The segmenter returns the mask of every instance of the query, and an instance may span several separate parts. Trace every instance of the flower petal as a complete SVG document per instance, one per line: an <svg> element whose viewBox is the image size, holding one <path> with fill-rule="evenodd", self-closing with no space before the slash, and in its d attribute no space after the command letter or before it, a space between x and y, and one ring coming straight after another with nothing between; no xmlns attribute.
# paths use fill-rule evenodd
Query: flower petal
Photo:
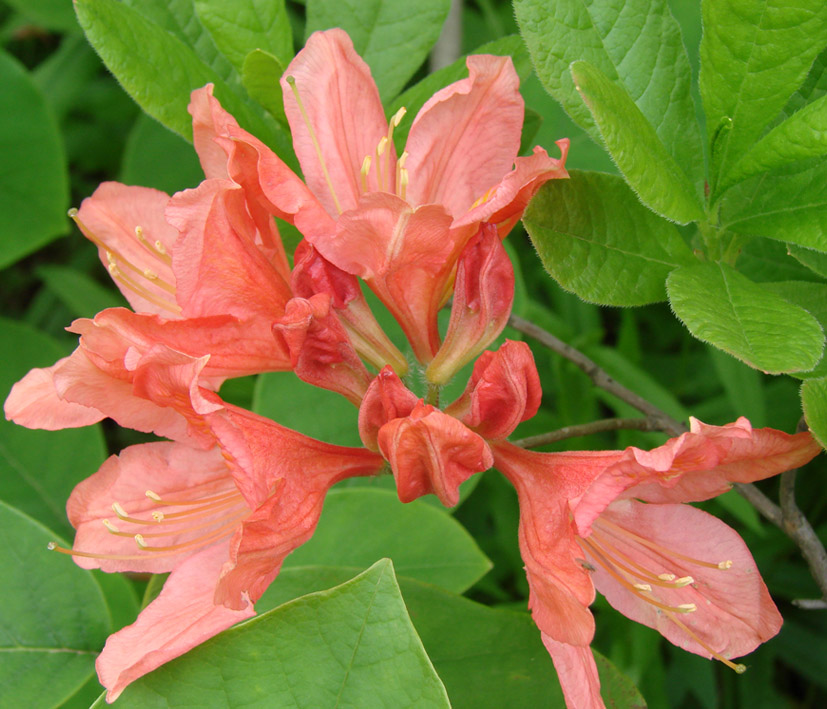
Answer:
<svg viewBox="0 0 827 709"><path fill-rule="evenodd" d="M96 663L99 679L108 690L107 701L114 702L127 685L163 664L179 656L236 623L256 615L251 604L241 610L233 610L214 603L215 585L222 565L227 557L227 543L205 549L194 555L175 568L166 582L159 596L142 611L135 622L110 636Z"/></svg>
<svg viewBox="0 0 827 709"><path fill-rule="evenodd" d="M593 527L604 549L609 544L627 559L657 575L672 574L679 578L691 576L694 582L679 588L652 584L650 593L634 593L596 562L593 577L595 585L612 606L631 619L655 629L680 648L710 658L713 650L727 659L747 654L779 631L782 620L763 582L750 553L740 536L723 522L703 511L685 504L647 504L631 500L618 500L606 509ZM697 611L684 613L666 612L645 600L642 596L650 596L667 605L694 604ZM674 619L688 627L704 644L679 626ZM707 563L702 565L681 557L689 557Z"/></svg>
<svg viewBox="0 0 827 709"><path fill-rule="evenodd" d="M355 207L361 193L360 172L365 156L374 156L378 143L388 133L388 126L376 86L367 65L355 51L348 35L341 28L314 33L287 68L281 82L286 113L293 137L295 151L310 189L332 216ZM386 148L387 174L394 174L396 165L392 141ZM287 77L292 77L303 106L301 111ZM303 112L313 128L315 142L309 131ZM372 183L368 188L377 189Z"/></svg>
<svg viewBox="0 0 827 709"><path fill-rule="evenodd" d="M378 435L381 428L391 420L409 416L418 402L418 397L405 386L398 375L390 366L386 366L377 375L371 383L363 398L359 413L359 431L363 444L370 450L379 451Z"/></svg>
<svg viewBox="0 0 827 709"><path fill-rule="evenodd" d="M600 682L593 654L589 646L576 646L558 642L542 632L541 638L553 661L565 697L567 709L604 709L605 705L600 694Z"/></svg>
<svg viewBox="0 0 827 709"><path fill-rule="evenodd" d="M518 153L523 121L524 103L519 91L519 80L510 58L488 55L473 55L466 58L469 76L442 89L427 101L412 124L406 147L409 156L406 164L410 177L406 198L413 205L442 204L454 218L460 217L490 188L498 184L504 174L509 172Z"/></svg>

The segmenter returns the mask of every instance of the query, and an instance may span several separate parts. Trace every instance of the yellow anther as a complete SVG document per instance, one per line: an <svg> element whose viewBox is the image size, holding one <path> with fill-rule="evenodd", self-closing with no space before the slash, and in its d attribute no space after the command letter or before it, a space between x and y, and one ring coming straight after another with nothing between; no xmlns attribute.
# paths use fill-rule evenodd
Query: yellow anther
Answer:
<svg viewBox="0 0 827 709"><path fill-rule="evenodd" d="M160 240L156 240L154 244L155 247L158 252L163 255L167 255L167 252L165 247L161 241Z"/></svg>
<svg viewBox="0 0 827 709"><path fill-rule="evenodd" d="M159 522L163 521L165 516L162 512L158 511L153 511L152 514L153 519L157 522Z"/></svg>
<svg viewBox="0 0 827 709"><path fill-rule="evenodd" d="M640 591L651 592L652 588L649 584L636 583L632 585Z"/></svg>
<svg viewBox="0 0 827 709"><path fill-rule="evenodd" d="M124 509L118 502L114 502L111 507L116 514L121 518L125 518L129 516L127 512Z"/></svg>
<svg viewBox="0 0 827 709"><path fill-rule="evenodd" d="M694 603L686 603L676 606L677 610L683 613L689 613L694 612L698 609Z"/></svg>
<svg viewBox="0 0 827 709"><path fill-rule="evenodd" d="M691 576L687 576L679 578L675 581L676 587L683 587L687 585L691 584L695 582L694 578Z"/></svg>
<svg viewBox="0 0 827 709"><path fill-rule="evenodd" d="M144 549L148 546L145 542L143 537L141 534L137 534L133 536L136 543L139 548Z"/></svg>
<svg viewBox="0 0 827 709"><path fill-rule="evenodd" d="M161 501L161 497L156 493L151 490L147 490L145 493L145 496L157 502Z"/></svg>
<svg viewBox="0 0 827 709"><path fill-rule="evenodd" d="M107 519L102 519L102 523L107 529L109 531L113 533L118 533L119 529Z"/></svg>
<svg viewBox="0 0 827 709"><path fill-rule="evenodd" d="M717 567L722 570L725 570L730 568L733 566L733 562L730 560L725 560L727 561L722 561L717 564Z"/></svg>
<svg viewBox="0 0 827 709"><path fill-rule="evenodd" d="M387 147L389 141L387 137L383 136L380 140L377 145L376 152L377 156L383 155Z"/></svg>
<svg viewBox="0 0 827 709"><path fill-rule="evenodd" d="M58 549L58 545L55 541L50 541L47 545L47 549L51 551Z"/></svg>
<svg viewBox="0 0 827 709"><path fill-rule="evenodd" d="M405 115L406 115L407 111L405 107L401 107L394 115L391 119L390 123L392 127L398 127L402 120Z"/></svg>
<svg viewBox="0 0 827 709"><path fill-rule="evenodd" d="M67 216L73 220L77 217L78 213L78 209L74 207L71 207L67 212Z"/></svg>
<svg viewBox="0 0 827 709"><path fill-rule="evenodd" d="M401 199L406 200L406 192L409 180L408 171L406 168L402 168L399 172L400 172L399 186L399 195Z"/></svg>
<svg viewBox="0 0 827 709"><path fill-rule="evenodd" d="M675 581L677 575L668 573L658 574L658 579L662 580L663 581L670 582Z"/></svg>
<svg viewBox="0 0 827 709"><path fill-rule="evenodd" d="M741 674L745 673L747 669L747 667L743 664L739 663L732 666L732 667L736 673Z"/></svg>
<svg viewBox="0 0 827 709"><path fill-rule="evenodd" d="M159 275L147 267L143 272L144 277L150 280L157 280Z"/></svg>
<svg viewBox="0 0 827 709"><path fill-rule="evenodd" d="M372 160L371 156L368 155L364 158L360 172L361 187L363 192L367 192L368 190L367 178L370 170Z"/></svg>

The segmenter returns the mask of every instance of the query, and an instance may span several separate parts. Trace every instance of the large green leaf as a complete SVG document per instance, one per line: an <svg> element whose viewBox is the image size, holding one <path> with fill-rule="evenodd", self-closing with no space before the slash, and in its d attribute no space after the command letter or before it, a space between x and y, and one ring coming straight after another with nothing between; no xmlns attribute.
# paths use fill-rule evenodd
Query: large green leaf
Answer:
<svg viewBox="0 0 827 709"><path fill-rule="evenodd" d="M352 488L330 491L319 525L311 540L291 554L285 562L285 568L313 565L339 565L364 568L384 557L391 558L398 573L457 592L465 591L491 568L491 564L465 529L447 512L420 501L403 505L391 490Z"/></svg>
<svg viewBox="0 0 827 709"><path fill-rule="evenodd" d="M723 191L728 187L753 175L772 170L790 162L827 155L827 95L803 108L772 130L753 146L747 152L733 167L719 186L719 191Z"/></svg>
<svg viewBox="0 0 827 709"><path fill-rule="evenodd" d="M197 706L293 707L311 709L333 706L366 707L449 707L448 697L412 625L389 560L382 560L355 578L329 590L304 596L224 633L130 685L118 701L118 707L188 707ZM100 701L94 706L106 706Z"/></svg>
<svg viewBox="0 0 827 709"><path fill-rule="evenodd" d="M827 254L822 252L797 246L793 244L788 244L788 253L800 263L807 267L809 270L823 278L827 278Z"/></svg>
<svg viewBox="0 0 827 709"><path fill-rule="evenodd" d="M795 281L778 282L761 284L768 291L805 310L813 316L820 324L824 332L827 333L827 284L822 283ZM810 379L827 376L827 360L823 357L815 368L805 372L795 373L794 376Z"/></svg>
<svg viewBox="0 0 827 709"><path fill-rule="evenodd" d="M678 26L664 0L554 0L515 0L515 11L521 31L530 51L538 75L549 93L562 104L568 114L599 143L599 136L594 120L578 96L568 70L571 62L584 59L626 90L671 156L697 186L703 179L703 150L690 91L691 71Z"/></svg>
<svg viewBox="0 0 827 709"><path fill-rule="evenodd" d="M552 662L540 639L540 632L526 613L494 609L401 575L399 581L410 616L427 652L447 690L453 709L498 709L509 706L536 709L562 709L565 704ZM323 589L349 578L354 572L353 568L337 566L316 566L285 570L257 604L261 608L270 608L303 594ZM631 682L604 658L596 653L604 698L608 706L618 709L642 709L646 704Z"/></svg>
<svg viewBox="0 0 827 709"><path fill-rule="evenodd" d="M356 50L369 65L384 103L398 94L424 61L438 37L450 7L450 0L418 0L414 4L397 0L307 0L307 14L306 37L316 31L339 26L350 35Z"/></svg>
<svg viewBox="0 0 827 709"><path fill-rule="evenodd" d="M643 207L621 178L603 173L572 171L569 180L553 180L544 185L525 213L524 224L547 271L564 287L587 301L606 305L631 306L666 300L664 282L669 272L678 266L693 263L693 256L674 226Z"/></svg>
<svg viewBox="0 0 827 709"><path fill-rule="evenodd" d="M282 126L289 129L284 109L282 89L279 80L284 71L282 65L276 57L269 53L260 49L255 49L246 56L242 68L242 82L249 95L263 106Z"/></svg>
<svg viewBox="0 0 827 709"><path fill-rule="evenodd" d="M13 508L0 502L0 565L3 569L3 582L0 586L0 679L3 694L2 705L10 707L50 707L59 705L77 691L93 673L95 658L111 628L109 614L100 588L89 572L79 568L65 555L47 552L47 543L57 540L52 532Z"/></svg>
<svg viewBox="0 0 827 709"><path fill-rule="evenodd" d="M805 417L809 428L822 446L827 448L827 377L823 378L808 380L801 386L801 396Z"/></svg>
<svg viewBox="0 0 827 709"><path fill-rule="evenodd" d="M6 4L11 6L18 11L25 17L40 28L60 32L78 31L77 22L70 4L64 0L6 0Z"/></svg>
<svg viewBox="0 0 827 709"><path fill-rule="evenodd" d="M707 130L712 152L712 170L715 183L724 182L733 166L761 135L805 78L815 58L827 43L827 4L822 0L704 0L702 7L704 32L701 44L700 90L707 118Z"/></svg>
<svg viewBox="0 0 827 709"><path fill-rule="evenodd" d="M106 288L82 272L69 267L54 265L45 265L37 268L37 273L47 286L70 311L73 317L92 317L101 310L111 307L127 307L125 300L121 294L113 288Z"/></svg>
<svg viewBox="0 0 827 709"><path fill-rule="evenodd" d="M292 34L285 6L284 0L235 0L229 3L224 0L194 0L195 9L200 20L210 33L217 47L240 72L246 57L251 50L259 49L272 53L285 65L293 56Z"/></svg>
<svg viewBox="0 0 827 709"><path fill-rule="evenodd" d="M68 186L63 145L54 116L42 94L26 71L15 59L0 50L0 79L3 89L0 93L0 149L5 167L0 172L0 211L4 216L0 239L0 269L4 268L56 238L67 231Z"/></svg>
<svg viewBox="0 0 827 709"><path fill-rule="evenodd" d="M769 373L804 371L812 369L821 358L824 344L824 334L817 320L805 310L770 292L725 264L700 263L673 271L667 279L667 289L672 308L694 336L727 352L756 368Z"/></svg>
<svg viewBox="0 0 827 709"><path fill-rule="evenodd" d="M292 153L291 143L284 132L261 110L246 101L237 93L185 43L178 37L146 19L136 11L115 0L76 0L75 4L80 22L90 42L125 89L145 111L189 140L192 135L191 118L187 111L191 91L211 82L215 85L215 94L225 108L248 130L275 149L285 161L290 162Z"/></svg>
<svg viewBox="0 0 827 709"><path fill-rule="evenodd" d="M75 484L95 472L104 460L105 450L99 426L58 431L29 430L5 420L0 420L0 499L35 517L62 534L72 533L65 515L65 503ZM13 383L23 377L30 368L48 366L66 354L51 338L27 326L10 320L0 319L0 390L4 399Z"/></svg>
<svg viewBox="0 0 827 709"><path fill-rule="evenodd" d="M613 159L629 184L644 204L657 213L681 224L703 219L703 211L695 187L661 141L652 125L636 105L623 87L607 78L598 68L584 61L576 61L570 67L578 91L591 111L603 139Z"/></svg>
<svg viewBox="0 0 827 709"><path fill-rule="evenodd" d="M753 235L759 235L822 251L827 251L827 161L816 159L781 167L771 174L752 178L732 188L721 201L720 220L722 226L732 231Z"/></svg>

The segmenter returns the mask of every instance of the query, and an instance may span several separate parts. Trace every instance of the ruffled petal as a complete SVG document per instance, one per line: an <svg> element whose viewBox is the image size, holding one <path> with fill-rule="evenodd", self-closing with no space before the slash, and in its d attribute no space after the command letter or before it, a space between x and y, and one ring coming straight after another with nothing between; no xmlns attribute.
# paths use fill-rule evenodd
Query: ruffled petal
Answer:
<svg viewBox="0 0 827 709"><path fill-rule="evenodd" d="M213 95L214 85L210 83L192 92L188 110L193 119L193 144L207 179L228 179L227 155L224 149L216 142L215 138L226 134L229 127L237 128L238 124L234 117L221 107L220 103Z"/></svg>
<svg viewBox="0 0 827 709"><path fill-rule="evenodd" d="M392 367L386 366L377 375L371 383L363 398L360 408L359 417L359 432L363 443L369 450L379 451L378 438L380 429L391 420L409 416L419 400L417 396L406 387Z"/></svg>
<svg viewBox="0 0 827 709"><path fill-rule="evenodd" d="M389 131L377 88L367 65L355 51L348 35L341 28L326 31L314 33L287 68L281 82L284 98L285 112L292 131L294 147L308 186L332 217L356 206L361 192L360 173L365 156L374 156L378 143ZM387 145L384 157L387 162L386 174L395 174L396 163L393 143ZM292 77L304 108L304 116L287 78ZM377 189L375 166L368 189ZM306 120L312 125L315 141L309 132Z"/></svg>
<svg viewBox="0 0 827 709"><path fill-rule="evenodd" d="M469 77L443 88L427 101L412 124L406 147L409 156L406 164L410 177L406 196L412 205L442 204L453 218L457 218L469 210L473 203L499 182L511 168L519 150L525 104L519 92L519 80L510 58L488 55L473 55L466 58Z"/></svg>
<svg viewBox="0 0 827 709"><path fill-rule="evenodd" d="M606 709L600 693L600 681L593 654L589 646L577 646L558 642L542 632L541 638L553 661L565 697L567 709Z"/></svg>
<svg viewBox="0 0 827 709"><path fill-rule="evenodd" d="M208 548L189 558L174 569L158 597L142 611L135 622L110 636L96 663L97 673L101 683L108 689L107 702L113 702L131 682L202 643L238 622L254 616L255 612L251 604L241 610L233 610L214 603L215 586L222 565L227 557L227 543Z"/></svg>

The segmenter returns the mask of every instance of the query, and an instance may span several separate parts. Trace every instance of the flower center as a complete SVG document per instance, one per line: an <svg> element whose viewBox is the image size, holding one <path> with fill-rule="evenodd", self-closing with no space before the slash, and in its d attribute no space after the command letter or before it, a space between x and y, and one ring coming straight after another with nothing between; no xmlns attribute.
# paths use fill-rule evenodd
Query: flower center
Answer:
<svg viewBox="0 0 827 709"><path fill-rule="evenodd" d="M234 486L202 497L192 490L183 491L180 497L165 498L148 489L146 496L155 504L132 517L119 502L112 502L112 508L117 518L117 525L108 518L100 521L113 536L132 538L138 549L138 553L126 554L106 554L63 548L51 541L49 549L74 556L110 560L144 560L151 554L157 556L168 556L204 547L229 536L251 512L239 491Z"/></svg>
<svg viewBox="0 0 827 709"><path fill-rule="evenodd" d="M661 589L673 592L688 586L700 593L699 587L692 575L679 576L666 569L652 570L622 551L618 544L634 544L642 546L667 559L671 559L678 563L723 571L732 567L732 560L712 562L697 559L677 552L638 535L604 518L600 518L593 525L591 534L586 538L578 538L577 541L589 559L601 567L616 581L633 595L658 609L699 644L711 655L738 673L743 673L746 669L745 665L734 663L714 650L680 619L678 615L696 612L696 603L667 604L657 598ZM590 563L584 562L585 567L595 569Z"/></svg>
<svg viewBox="0 0 827 709"><path fill-rule="evenodd" d="M68 211L68 215L77 225L87 238L106 253L109 272L113 279L134 293L157 306L174 314L180 314L181 309L174 300L176 291L175 286L160 277L157 271L147 265L135 264L118 250L108 245L88 228L79 218L77 209L73 208ZM152 243L147 238L142 227L138 224L134 231L134 238L144 253L168 269L173 261L160 239ZM172 299L167 298L165 294L170 294Z"/></svg>

